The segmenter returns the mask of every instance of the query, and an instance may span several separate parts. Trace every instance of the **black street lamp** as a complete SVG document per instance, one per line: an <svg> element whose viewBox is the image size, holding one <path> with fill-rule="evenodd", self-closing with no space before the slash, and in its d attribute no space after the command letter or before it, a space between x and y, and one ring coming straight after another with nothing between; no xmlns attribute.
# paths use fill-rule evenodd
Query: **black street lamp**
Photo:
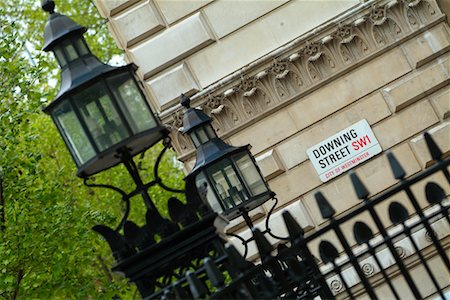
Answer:
<svg viewBox="0 0 450 300"><path fill-rule="evenodd" d="M190 98L184 97L182 103L187 109L184 118L184 132L189 134L196 148L197 160L194 169L185 179L185 190L172 189L164 184L158 174L158 167L162 156L170 145L167 130L153 113L134 74L136 66L132 64L120 67L113 67L102 63L90 51L83 37L86 29L69 18L54 11L55 5L53 0L43 0L42 8L50 14L44 33L44 50L54 52L61 69L61 82L58 96L43 110L51 115L78 169L77 175L85 180L86 185L92 187L109 188L119 193L126 204L124 215L119 225L114 229L104 225L97 225L92 228L102 235L108 243L116 260L112 270L122 273L137 286L143 298L151 298L162 290L166 290L166 285L183 277L186 272L193 269L202 270L203 257L210 256L221 265L227 259L221 230L224 225L223 216L229 220L242 215L249 227L254 228L248 215L249 211L275 196L266 183L250 151L250 146L234 147L227 144L217 136L211 125L211 119L200 110L189 107ZM115 166L120 163L124 164L137 187L129 193L111 185L87 183L90 176ZM165 147L158 157L154 166L154 180L144 183L133 158L163 139ZM162 217L149 195L147 190L156 185L171 192L185 194L186 204L174 197L167 200L169 218ZM130 208L130 198L140 194L146 205L146 224L139 226L128 219ZM179 298L183 298L189 287L186 283L174 288ZM251 239L243 241L246 248Z"/></svg>
<svg viewBox="0 0 450 300"><path fill-rule="evenodd" d="M44 51L53 51L61 68L61 80L60 89L56 98L43 110L51 115L78 169L77 176L84 178L86 186L112 189L119 193L126 206L123 218L118 226L114 229L104 225L96 225L92 229L101 234L109 244L116 262L112 269L125 275L130 281L135 283L142 297L149 297L161 288L164 282L177 278L192 266L198 265L202 258L208 255L223 256L224 243L214 225L222 221L201 199L194 182L186 179L185 190L172 189L164 184L158 174L158 167L162 156L170 145L167 130L153 113L149 106L134 74L136 66L132 64L120 67L113 67L102 63L90 51L83 37L86 29L69 18L54 11L55 5L54 0L43 0L42 8L50 14L44 32ZM124 164L137 187L128 193L116 187L106 184L93 184L88 182L90 176L115 166L120 163ZM152 181L144 183L133 157L163 140L165 147L158 156L153 171L155 177ZM178 198L171 197L167 202L170 219L162 217L149 195L148 190L156 185L171 192L185 195L186 203L182 203ZM141 194L147 209L145 214L146 224L139 226L128 218L130 210L130 198Z"/></svg>
<svg viewBox="0 0 450 300"><path fill-rule="evenodd" d="M248 223L248 212L275 196L266 183L250 151L250 145L238 147L230 146L217 136L211 125L211 118L199 109L190 107L190 99L183 94L181 104L187 109L183 119L183 133L189 135L196 149L196 163L187 178L194 180L198 189L206 189L206 199L210 207L215 211L230 220L242 215Z"/></svg>
<svg viewBox="0 0 450 300"><path fill-rule="evenodd" d="M137 81L134 72L137 67L133 64L120 67L112 67L101 62L90 51L83 37L86 29L69 18L54 11L55 5L53 1L44 0L42 4L43 9L50 13L44 32L44 51L53 51L61 69L61 81L59 93L56 97L43 111L51 115L72 156L78 168L77 175L84 178L114 166L145 150L167 136L167 131L153 114Z"/></svg>

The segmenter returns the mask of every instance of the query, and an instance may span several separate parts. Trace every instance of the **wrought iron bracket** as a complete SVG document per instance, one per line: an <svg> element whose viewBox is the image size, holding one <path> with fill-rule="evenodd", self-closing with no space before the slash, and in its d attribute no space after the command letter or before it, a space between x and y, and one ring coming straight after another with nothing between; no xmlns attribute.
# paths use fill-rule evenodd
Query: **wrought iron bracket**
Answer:
<svg viewBox="0 0 450 300"><path fill-rule="evenodd" d="M120 194L122 199L126 205L124 215L115 230L117 232L122 229L129 216L130 208L130 199L137 195L141 195L147 208L148 209L153 211L159 215L159 213L150 196L147 190L156 185L167 191L181 194L185 194L185 190L172 188L163 183L158 171L163 155L166 153L167 149L171 147L170 140L165 140L163 143L164 147L159 154L153 167L153 171L154 179L148 183L144 183L140 174L139 169L130 154L130 149L125 147L118 150L116 155L119 157L126 168L136 186L134 190L128 193L118 187L108 184L100 184L89 182L89 180L93 180L92 176L84 179L84 185L91 188L104 188L112 190Z"/></svg>

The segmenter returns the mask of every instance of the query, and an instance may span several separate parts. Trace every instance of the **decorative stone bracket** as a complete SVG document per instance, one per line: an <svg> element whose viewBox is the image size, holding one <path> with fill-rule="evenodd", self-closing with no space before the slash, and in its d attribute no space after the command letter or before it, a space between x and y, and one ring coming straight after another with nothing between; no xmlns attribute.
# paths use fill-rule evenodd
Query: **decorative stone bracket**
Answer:
<svg viewBox="0 0 450 300"><path fill-rule="evenodd" d="M306 40L301 37L281 51L277 49L278 56L269 55L256 66L241 72L240 78L236 78L227 83L208 88L208 92L199 92L193 99L194 104L213 116L213 125L217 133L224 139L251 123L263 118L272 112L295 101L331 81L338 76L385 52L397 44L421 32L423 28L430 27L444 18L434 0L394 0L390 1L376 1L372 7L365 7L349 15L345 19L331 28L329 26L315 33ZM162 116L164 122L171 132L173 145L178 153L180 160L185 161L193 154L193 146L187 137L183 136L178 130L182 125L182 108L178 106L175 110Z"/></svg>

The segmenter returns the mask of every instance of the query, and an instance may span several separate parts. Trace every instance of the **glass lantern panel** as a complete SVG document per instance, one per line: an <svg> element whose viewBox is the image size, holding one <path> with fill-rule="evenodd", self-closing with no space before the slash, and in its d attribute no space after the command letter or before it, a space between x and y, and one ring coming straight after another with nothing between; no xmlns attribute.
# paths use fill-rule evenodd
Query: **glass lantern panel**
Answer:
<svg viewBox="0 0 450 300"><path fill-rule="evenodd" d="M52 115L64 139L78 166L80 166L86 162L90 159L95 156L95 151L89 141L78 119L69 102L66 101L53 110Z"/></svg>
<svg viewBox="0 0 450 300"><path fill-rule="evenodd" d="M66 59L65 58L62 50L60 50L62 49L58 47L54 49L55 56L61 68L65 66L67 63Z"/></svg>
<svg viewBox="0 0 450 300"><path fill-rule="evenodd" d="M203 127L201 127L197 129L196 128L195 132L199 140L199 143L202 144L206 143L209 139Z"/></svg>
<svg viewBox="0 0 450 300"><path fill-rule="evenodd" d="M85 55L89 53L89 51L86 45L81 38L77 38L79 39L76 39L75 44L78 51L81 56Z"/></svg>
<svg viewBox="0 0 450 300"><path fill-rule="evenodd" d="M127 72L112 77L107 80L109 85L115 96L123 112L127 121L132 129L133 133L139 133L148 130L157 126L154 116L148 105L142 95L140 90L131 74Z"/></svg>
<svg viewBox="0 0 450 300"><path fill-rule="evenodd" d="M98 83L77 94L74 98L76 104L86 124L93 139L98 147L99 151L103 151L120 142L129 136L129 135L120 118L113 104L111 99L107 94L105 88L102 83Z"/></svg>
<svg viewBox="0 0 450 300"><path fill-rule="evenodd" d="M233 158L245 181L251 192L252 196L256 196L263 193L268 191L267 187L261 175L252 159L248 153L242 153L244 154L239 154L234 157Z"/></svg>
<svg viewBox="0 0 450 300"><path fill-rule="evenodd" d="M199 140L198 140L197 136L195 132L192 132L189 134L194 144L194 145L196 148L200 146L201 145Z"/></svg>
<svg viewBox="0 0 450 300"><path fill-rule="evenodd" d="M232 164L228 159L225 159L213 165L207 169L208 175L225 209L229 209L234 207L240 204L248 199L248 198L243 188L243 186L238 176L234 170Z"/></svg>
<svg viewBox="0 0 450 300"><path fill-rule="evenodd" d="M203 172L197 175L196 180L196 186L199 193L206 192L206 200L213 211L217 212L221 212L223 210L218 199L215 196L210 185L209 185ZM205 183L206 185L206 191L205 190Z"/></svg>
<svg viewBox="0 0 450 300"><path fill-rule="evenodd" d="M207 125L209 126L205 126L206 131L209 138L210 139L217 137L217 136L211 125Z"/></svg>
<svg viewBox="0 0 450 300"><path fill-rule="evenodd" d="M78 58L78 54L75 49L73 45L71 44L69 44L64 46L65 52L69 61L72 61Z"/></svg>
<svg viewBox="0 0 450 300"><path fill-rule="evenodd" d="M248 200L248 197L246 191L245 191L242 183L235 171L232 165L230 165L226 167L225 166L224 170L232 186L229 192L230 195L236 204L239 204Z"/></svg>

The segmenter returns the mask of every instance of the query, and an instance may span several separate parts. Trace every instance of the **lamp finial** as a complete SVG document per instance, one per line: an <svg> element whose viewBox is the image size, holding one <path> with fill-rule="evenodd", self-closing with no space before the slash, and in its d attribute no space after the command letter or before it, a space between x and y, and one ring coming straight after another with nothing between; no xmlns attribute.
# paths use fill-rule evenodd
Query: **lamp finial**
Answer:
<svg viewBox="0 0 450 300"><path fill-rule="evenodd" d="M191 101L189 97L188 97L182 93L181 96L181 105L185 107L186 108L190 108L190 101Z"/></svg>
<svg viewBox="0 0 450 300"><path fill-rule="evenodd" d="M54 12L55 7L55 3L54 0L42 0L41 5L42 9L47 12L51 14L55 13Z"/></svg>

